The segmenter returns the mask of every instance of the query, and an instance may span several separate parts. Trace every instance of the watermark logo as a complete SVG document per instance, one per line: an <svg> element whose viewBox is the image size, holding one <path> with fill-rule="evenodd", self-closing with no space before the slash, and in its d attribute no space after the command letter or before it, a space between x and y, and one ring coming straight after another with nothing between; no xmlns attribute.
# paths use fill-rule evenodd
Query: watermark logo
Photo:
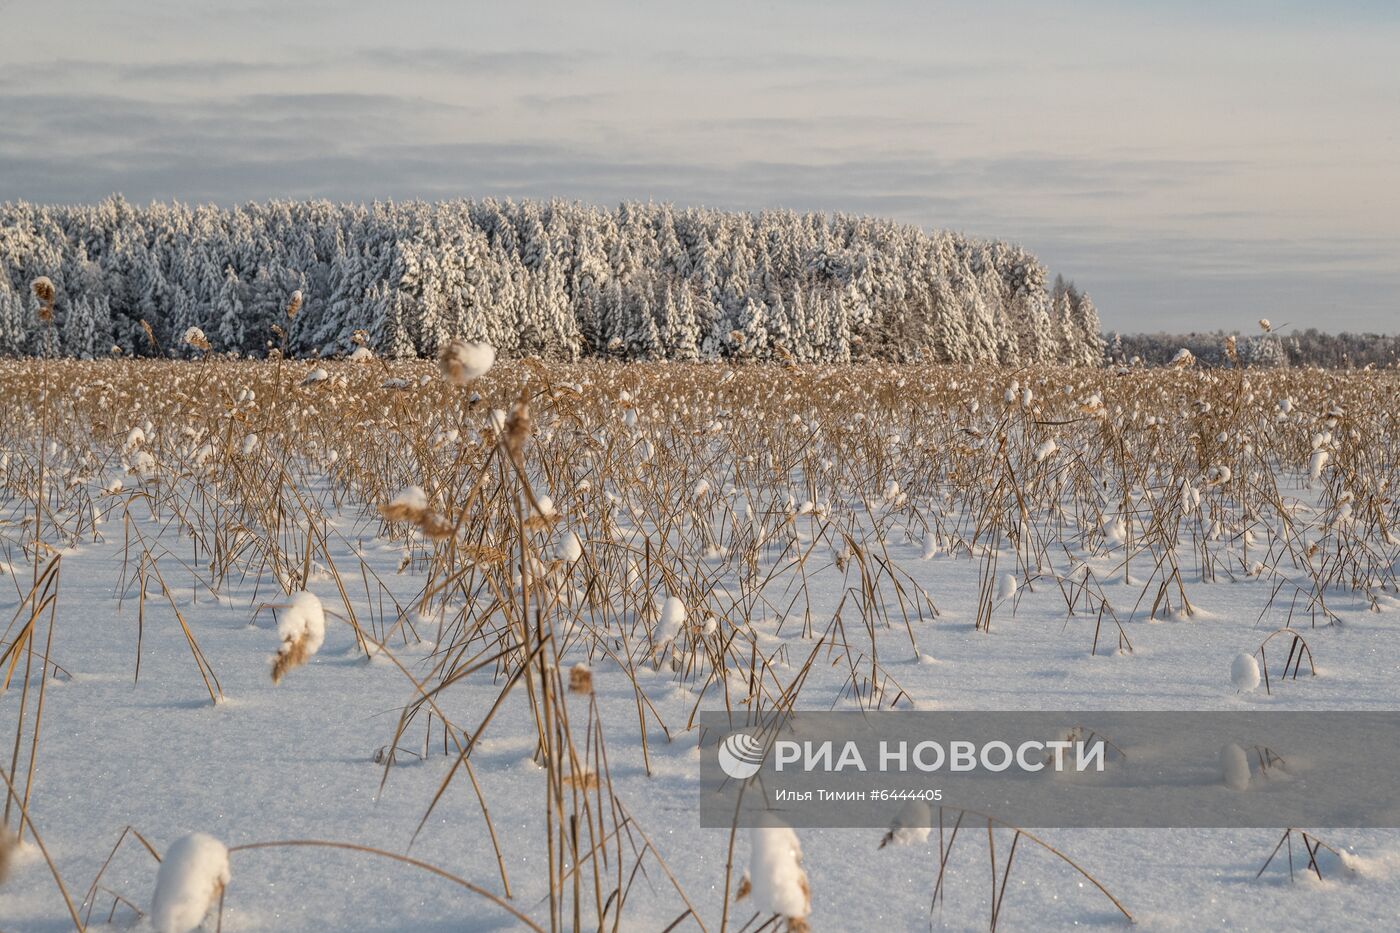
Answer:
<svg viewBox="0 0 1400 933"><path fill-rule="evenodd" d="M793 711L755 716L719 710L700 713L700 824L707 827L756 826L773 817L792 827L889 827L912 800L938 807L940 820L963 812L1018 827L1170 827L1261 828L1282 825L1400 828L1400 711L910 711Z"/></svg>
<svg viewBox="0 0 1400 933"><path fill-rule="evenodd" d="M757 774L761 768L764 757L764 749L762 741L757 737L747 732L739 731L729 735L718 745L718 763L725 774L736 780L746 780Z"/></svg>

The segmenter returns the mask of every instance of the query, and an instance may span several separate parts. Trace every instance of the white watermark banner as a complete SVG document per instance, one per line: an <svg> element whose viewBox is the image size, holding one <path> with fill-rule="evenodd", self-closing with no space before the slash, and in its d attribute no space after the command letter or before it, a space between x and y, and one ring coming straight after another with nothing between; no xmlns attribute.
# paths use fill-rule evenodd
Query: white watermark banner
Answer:
<svg viewBox="0 0 1400 933"><path fill-rule="evenodd" d="M807 712L757 719L722 712L701 714L701 826L753 825L775 819L795 827L880 827L929 819L949 810L977 813L1019 827L1400 827L1400 711L1332 712L1258 711L1240 712L966 712L882 711L878 712Z"/></svg>

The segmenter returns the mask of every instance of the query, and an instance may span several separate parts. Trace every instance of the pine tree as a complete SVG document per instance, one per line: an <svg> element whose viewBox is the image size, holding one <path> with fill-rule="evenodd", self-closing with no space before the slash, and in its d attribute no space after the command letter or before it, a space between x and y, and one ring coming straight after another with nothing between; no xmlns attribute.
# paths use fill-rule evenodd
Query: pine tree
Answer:
<svg viewBox="0 0 1400 933"><path fill-rule="evenodd" d="M762 358L768 355L767 309L758 299L749 298L744 303L738 314L734 330L725 336L730 354L741 358Z"/></svg>
<svg viewBox="0 0 1400 933"><path fill-rule="evenodd" d="M66 355L90 360L95 356L97 336L92 306L88 298L80 297L70 305L63 322L61 343L63 351Z"/></svg>
<svg viewBox="0 0 1400 933"><path fill-rule="evenodd" d="M25 311L23 303L12 287L3 267L0 267L0 354L13 355L23 352Z"/></svg>
<svg viewBox="0 0 1400 933"><path fill-rule="evenodd" d="M1073 340L1076 351L1072 362L1077 365L1088 366L1097 366L1102 364L1104 349L1104 342L1101 334L1100 323L1095 307L1087 294L1080 294L1074 305L1072 317L1074 328Z"/></svg>
<svg viewBox="0 0 1400 933"><path fill-rule="evenodd" d="M694 302L688 289L682 289L678 300L669 285L664 294L660 317L660 335L667 358L679 361L695 361L699 355L699 328L695 317Z"/></svg>
<svg viewBox="0 0 1400 933"><path fill-rule="evenodd" d="M1108 356L1111 361L1120 364L1125 362L1123 344L1121 335L1116 331L1112 334L1108 349Z"/></svg>
<svg viewBox="0 0 1400 933"><path fill-rule="evenodd" d="M381 282L372 287L370 297L372 312L370 339L379 354L389 358L402 358L416 355L407 322L413 317L412 299L399 289L393 289Z"/></svg>
<svg viewBox="0 0 1400 933"><path fill-rule="evenodd" d="M230 265L226 271L223 285L219 293L214 309L218 322L219 349L228 352L241 352L245 349L244 306L241 295L241 288L238 277Z"/></svg>

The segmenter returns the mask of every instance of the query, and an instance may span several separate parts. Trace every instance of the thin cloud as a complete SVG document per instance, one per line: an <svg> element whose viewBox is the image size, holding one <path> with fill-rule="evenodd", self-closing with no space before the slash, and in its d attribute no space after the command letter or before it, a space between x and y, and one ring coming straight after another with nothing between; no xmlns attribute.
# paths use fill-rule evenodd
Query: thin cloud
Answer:
<svg viewBox="0 0 1400 933"><path fill-rule="evenodd" d="M543 74L558 75L572 71L588 57L580 52L553 52L532 50L490 51L444 47L374 47L357 50L346 59L360 67L381 68L385 67L414 72L426 70L456 74L490 75L495 74Z"/></svg>
<svg viewBox="0 0 1400 933"><path fill-rule="evenodd" d="M120 10L93 7L54 30L33 10L13 8L15 32L33 37L0 67L0 200L89 201L119 190L131 198L231 202L272 197L562 197L609 203L634 198L738 208L782 207L882 214L907 222L1020 241L1094 293L1108 327L1168 314L1213 316L1228 302L1294 321L1326 299L1336 327L1394 317L1400 207L1386 171L1396 161L1397 79L1379 54L1396 36L1395 17L1330 18L1326 42L1309 41L1321 13L1144 12L1078 4L1056 11L991 5L956 15L882 2L855 19L829 3L679 9L618 4L560 9L551 17L502 5L465 14L458 6L431 2L386 18L370 0L319 0L289 8L267 0L233 0L214 11L168 0L134 0ZM1186 69L1181 48L1198 38ZM271 39L255 25L277 19Z"/></svg>

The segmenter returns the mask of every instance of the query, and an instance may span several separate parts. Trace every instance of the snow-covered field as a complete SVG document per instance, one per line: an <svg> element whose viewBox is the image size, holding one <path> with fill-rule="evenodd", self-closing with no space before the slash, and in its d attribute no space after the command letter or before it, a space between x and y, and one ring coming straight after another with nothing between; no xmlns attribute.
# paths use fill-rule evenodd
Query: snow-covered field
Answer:
<svg viewBox="0 0 1400 933"><path fill-rule="evenodd" d="M698 828L695 714L710 709L1391 709L1400 701L1396 373L1092 371L851 366L811 368L498 363L480 380L470 353L453 374L428 363L0 363L5 619L0 624L0 768L13 788L6 825L23 833L0 892L0 931L62 930L76 925L185 930L205 914L224 930L729 929L983 929L992 918L986 832L959 839L934 909L939 839L880 848L881 831L800 830L801 870L783 838ZM1400 912L1400 831L1319 828L1321 879L1280 859L1255 878L1284 831L1046 830L1036 833L1096 878L1145 930L1386 929ZM1059 859L1027 845L1013 861L997 923L1004 930L1127 925L1115 905ZM1269 684L1242 691L1231 669L1285 625L1305 639L1316 669L1280 679L1292 632L1268 642ZM1012 830L996 835L1000 872Z"/></svg>

